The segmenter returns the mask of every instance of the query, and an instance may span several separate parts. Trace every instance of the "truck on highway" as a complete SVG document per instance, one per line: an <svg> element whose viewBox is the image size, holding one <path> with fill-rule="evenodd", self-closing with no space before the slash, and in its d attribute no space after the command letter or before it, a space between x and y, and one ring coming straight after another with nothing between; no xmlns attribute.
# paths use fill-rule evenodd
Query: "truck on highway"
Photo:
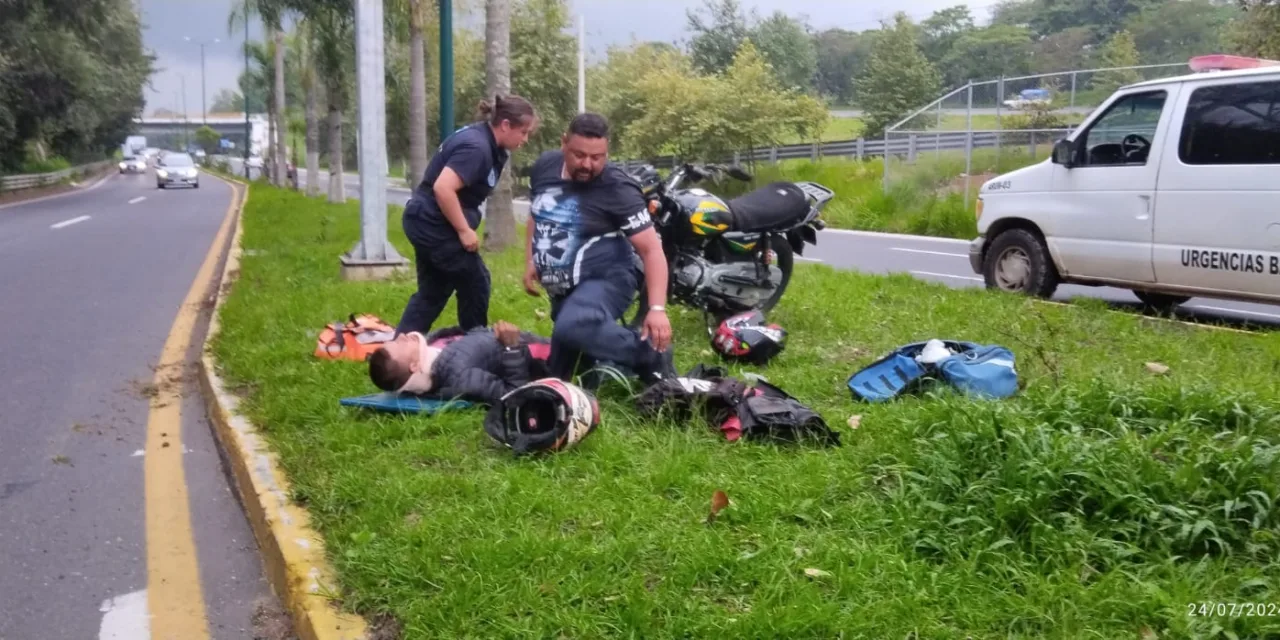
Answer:
<svg viewBox="0 0 1280 640"><path fill-rule="evenodd" d="M1138 83L1118 89L1074 131L1054 145L1050 159L994 178L983 184L976 204L978 236L970 245L970 264L989 288L1049 297L1060 283L1115 286L1132 290L1145 306L1167 312L1195 296L1280 303L1280 133L1280 61L1217 55L1192 58L1190 75Z"/></svg>
<svg viewBox="0 0 1280 640"><path fill-rule="evenodd" d="M128 136L122 146L121 150L124 157L138 157L142 155L147 146L145 136Z"/></svg>

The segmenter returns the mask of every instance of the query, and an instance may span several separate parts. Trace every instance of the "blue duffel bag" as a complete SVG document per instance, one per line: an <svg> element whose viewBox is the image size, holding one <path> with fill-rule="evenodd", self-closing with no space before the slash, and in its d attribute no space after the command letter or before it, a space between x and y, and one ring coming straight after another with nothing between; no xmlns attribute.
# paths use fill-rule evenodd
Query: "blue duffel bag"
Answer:
<svg viewBox="0 0 1280 640"><path fill-rule="evenodd" d="M885 401L914 390L929 380L941 379L967 394L981 397L1000 398L1008 397L1016 393L1018 385L1013 353L1004 347L959 341L943 340L944 345L955 353L933 364L922 364L915 360L927 342L912 343L899 348L852 375L847 383L854 399L872 402Z"/></svg>

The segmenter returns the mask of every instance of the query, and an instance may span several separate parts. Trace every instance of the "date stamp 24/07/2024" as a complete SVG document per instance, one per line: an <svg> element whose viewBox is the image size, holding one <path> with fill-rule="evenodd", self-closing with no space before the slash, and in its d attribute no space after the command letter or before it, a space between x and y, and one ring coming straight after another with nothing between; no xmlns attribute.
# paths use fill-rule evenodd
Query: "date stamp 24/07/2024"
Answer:
<svg viewBox="0 0 1280 640"><path fill-rule="evenodd" d="M1188 617L1273 617L1280 616L1280 604L1276 603L1256 602L1233 603L1219 602L1196 602L1186 604Z"/></svg>

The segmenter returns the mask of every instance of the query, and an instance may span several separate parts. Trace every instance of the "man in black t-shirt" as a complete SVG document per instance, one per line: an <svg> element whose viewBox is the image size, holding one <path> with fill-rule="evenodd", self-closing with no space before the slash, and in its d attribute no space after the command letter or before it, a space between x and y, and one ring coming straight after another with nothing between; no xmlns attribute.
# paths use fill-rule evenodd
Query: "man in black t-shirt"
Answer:
<svg viewBox="0 0 1280 640"><path fill-rule="evenodd" d="M487 326L490 291L490 274L478 252L479 242L476 231L481 222L480 206L495 188L511 152L524 144L538 120L531 104L517 96L495 96L492 103L481 103L481 120L457 131L444 140L405 207L402 223L405 232L414 248L418 288L407 304L397 328L398 333L427 333L453 294L458 295L458 323L464 330Z"/></svg>
<svg viewBox="0 0 1280 640"><path fill-rule="evenodd" d="M636 253L642 259L649 301L666 301L667 266L659 237L654 229L639 185L617 166L608 163L608 125L601 115L586 113L576 116L562 140L562 150L543 153L530 171L531 203L527 234L527 267L524 284L530 295L538 295L539 284L552 298L552 348L548 366L553 374L567 381L582 365L605 361L621 365L646 378L671 375L670 345L671 329L663 304L650 306L640 333L617 324L637 293Z"/></svg>

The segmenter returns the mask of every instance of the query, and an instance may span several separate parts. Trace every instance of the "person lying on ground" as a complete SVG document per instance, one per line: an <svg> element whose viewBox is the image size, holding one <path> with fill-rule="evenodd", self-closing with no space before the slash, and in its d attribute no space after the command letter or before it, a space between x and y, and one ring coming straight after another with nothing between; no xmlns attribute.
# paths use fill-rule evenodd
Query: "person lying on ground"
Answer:
<svg viewBox="0 0 1280 640"><path fill-rule="evenodd" d="M616 165L608 162L608 123L602 115L584 112L573 119L562 138L562 149L543 153L530 171L532 224L527 224L527 269L523 284L530 295L539 296L539 284L551 297L554 327L548 364L553 375L567 381L577 372L605 362L620 365L646 380L674 375L670 349L671 327L665 311L667 266L660 240L654 228L639 184ZM637 253L642 262L650 305L640 333L617 323L638 292Z"/></svg>
<svg viewBox="0 0 1280 640"><path fill-rule="evenodd" d="M439 340L435 339L442 331L426 336L416 332L402 334L373 353L369 360L369 377L377 387L385 391L473 401L493 405L506 393L534 379L548 377L545 364L530 354L530 344L545 343L545 339L528 333L523 333L513 324L501 320L492 329L480 328Z"/></svg>

